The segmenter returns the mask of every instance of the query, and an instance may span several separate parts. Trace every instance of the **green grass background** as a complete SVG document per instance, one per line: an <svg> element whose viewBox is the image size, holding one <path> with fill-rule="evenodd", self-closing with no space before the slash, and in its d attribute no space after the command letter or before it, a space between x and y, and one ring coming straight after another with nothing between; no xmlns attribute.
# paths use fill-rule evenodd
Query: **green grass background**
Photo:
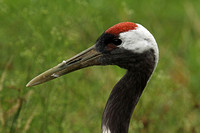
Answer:
<svg viewBox="0 0 200 133"><path fill-rule="evenodd" d="M116 66L96 67L88 68L74 72L60 78L35 87L27 88L25 86L27 82L40 73L58 64L63 60L71 57L94 44L97 38L104 30L117 23L124 21L130 21L139 23L145 26L155 37L159 46L160 54L160 58L158 66L151 80L143 93L137 106L133 114L130 125L129 132L140 133L200 133L200 24L200 0L153 0L149 1L143 0L117 0L113 1L109 0L6 0L0 0L0 133L96 133L100 132L101 120L102 113L110 92L115 84L123 75L126 71Z"/></svg>

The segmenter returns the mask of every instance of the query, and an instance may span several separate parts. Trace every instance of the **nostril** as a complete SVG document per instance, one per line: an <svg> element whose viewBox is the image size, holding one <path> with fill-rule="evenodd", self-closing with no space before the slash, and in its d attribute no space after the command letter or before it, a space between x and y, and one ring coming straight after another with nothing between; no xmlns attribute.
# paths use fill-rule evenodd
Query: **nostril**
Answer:
<svg viewBox="0 0 200 133"><path fill-rule="evenodd" d="M80 59L73 60L66 65L70 65L79 61L83 59L82 58L78 58Z"/></svg>

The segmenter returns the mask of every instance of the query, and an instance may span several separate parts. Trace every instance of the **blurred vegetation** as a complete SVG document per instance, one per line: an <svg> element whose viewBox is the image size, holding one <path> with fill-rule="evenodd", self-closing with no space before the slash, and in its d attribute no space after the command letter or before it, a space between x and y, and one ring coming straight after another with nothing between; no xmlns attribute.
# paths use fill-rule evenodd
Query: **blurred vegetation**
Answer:
<svg viewBox="0 0 200 133"><path fill-rule="evenodd" d="M74 72L63 77L35 87L29 88L25 87L26 83L34 77L42 72L68 58L93 45L97 38L104 30L117 23L124 21L130 21L139 23L145 26L155 37L159 46L160 52L160 58L158 66L151 80L145 90L135 110L131 120L129 132L140 133L200 133L200 41L200 1L196 0L191 1L187 0L153 0L149 1L143 0L138 1L134 0L121 1L101 0L97 1L85 0L0 0L0 104L0 133L6 133L8 132L17 133L93 133L100 132L101 120L102 113L110 92L114 85L123 75L126 71L116 66L96 67L88 68Z"/></svg>

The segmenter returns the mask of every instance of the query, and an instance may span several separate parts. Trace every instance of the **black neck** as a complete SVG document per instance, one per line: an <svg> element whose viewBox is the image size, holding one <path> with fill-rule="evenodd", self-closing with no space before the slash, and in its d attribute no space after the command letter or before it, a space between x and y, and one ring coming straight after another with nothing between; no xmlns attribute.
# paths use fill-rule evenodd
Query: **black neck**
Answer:
<svg viewBox="0 0 200 133"><path fill-rule="evenodd" d="M113 133L128 133L129 124L131 116L136 105L143 91L150 76L152 72L144 72L144 73L128 70L127 72L121 80L116 84L111 93L105 108L102 119L102 132L108 129L109 130Z"/></svg>

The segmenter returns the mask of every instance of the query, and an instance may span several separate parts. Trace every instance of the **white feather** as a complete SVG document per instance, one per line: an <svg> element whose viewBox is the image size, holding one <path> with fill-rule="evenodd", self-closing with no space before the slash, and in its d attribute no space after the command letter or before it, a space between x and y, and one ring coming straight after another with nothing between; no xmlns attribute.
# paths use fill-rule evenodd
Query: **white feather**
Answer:
<svg viewBox="0 0 200 133"><path fill-rule="evenodd" d="M134 52L135 53L142 53L148 50L153 49L155 53L156 64L157 64L159 56L159 53L157 44L152 34L145 28L142 25L138 24L137 23L138 27L137 26L136 29L125 32L120 33L118 38L122 40L122 44L118 46L123 48Z"/></svg>
<svg viewBox="0 0 200 133"><path fill-rule="evenodd" d="M103 125L102 129L102 133L111 133L110 129L104 125Z"/></svg>

